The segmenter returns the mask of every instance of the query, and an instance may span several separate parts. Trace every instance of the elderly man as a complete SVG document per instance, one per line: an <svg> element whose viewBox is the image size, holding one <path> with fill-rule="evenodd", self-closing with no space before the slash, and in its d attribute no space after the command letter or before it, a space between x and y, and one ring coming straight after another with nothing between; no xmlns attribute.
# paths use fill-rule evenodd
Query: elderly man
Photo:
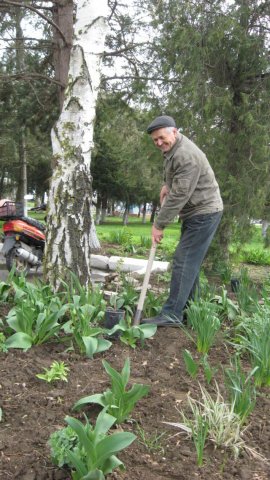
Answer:
<svg viewBox="0 0 270 480"><path fill-rule="evenodd" d="M158 216L152 228L152 243L159 243L163 237L163 229L179 214L182 220L181 238L174 255L170 288L170 294L159 315L151 318L143 319L142 323L153 323L159 326L179 326L183 321L183 313L189 300L194 298L195 293L199 285L199 273L201 265L222 217L223 205L218 185L211 167L204 153L191 141L177 130L175 121L171 116L163 115L154 119L147 129L158 149L163 153L164 161L164 184L160 193L160 202L162 206Z"/></svg>

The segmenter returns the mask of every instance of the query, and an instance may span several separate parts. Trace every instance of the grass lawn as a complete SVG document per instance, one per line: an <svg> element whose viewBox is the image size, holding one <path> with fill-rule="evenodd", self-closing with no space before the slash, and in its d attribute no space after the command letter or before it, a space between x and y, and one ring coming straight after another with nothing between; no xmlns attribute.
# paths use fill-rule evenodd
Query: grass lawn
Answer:
<svg viewBox="0 0 270 480"><path fill-rule="evenodd" d="M102 238L109 238L110 234L114 233L117 230L121 231L125 231L129 233L135 241L139 241L140 237L146 237L151 238L151 231L152 225L148 218L146 223L144 225L141 219L136 217L130 217L127 227L123 225L123 219L120 217L107 217L105 224L100 225L96 226L98 236L102 241ZM164 235L166 240L170 240L177 241L180 236L180 224L176 222L166 228Z"/></svg>
<svg viewBox="0 0 270 480"><path fill-rule="evenodd" d="M123 217L109 216L104 224L96 226L97 234L100 242L118 243L128 243L132 245L140 245L150 249L151 230L152 226L149 215L144 225L141 218L130 216L127 226L123 226ZM243 262L261 265L270 265L270 248L264 248L264 241L262 237L260 224L252 226L248 237L248 241L244 243L232 243L230 247L231 256L234 262ZM164 234L164 238L162 243L163 247L168 247L171 251L179 239L181 226L176 220L165 229ZM29 210L28 215L38 220L44 221L45 212L30 212ZM118 242L114 239L116 235L122 236L124 241L119 240ZM0 234L2 231L3 222L0 221ZM162 246L158 249L161 250Z"/></svg>

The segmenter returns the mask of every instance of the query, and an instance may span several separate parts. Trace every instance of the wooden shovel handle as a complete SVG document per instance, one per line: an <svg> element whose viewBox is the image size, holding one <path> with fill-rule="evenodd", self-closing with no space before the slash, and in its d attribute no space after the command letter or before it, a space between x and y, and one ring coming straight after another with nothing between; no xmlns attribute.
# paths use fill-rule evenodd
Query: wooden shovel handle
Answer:
<svg viewBox="0 0 270 480"><path fill-rule="evenodd" d="M143 310L144 302L148 286L153 263L156 251L156 249L157 245L155 244L151 247L149 256L146 270L143 283L142 288L139 299L136 312L134 318L133 325L138 325L140 324L141 316Z"/></svg>

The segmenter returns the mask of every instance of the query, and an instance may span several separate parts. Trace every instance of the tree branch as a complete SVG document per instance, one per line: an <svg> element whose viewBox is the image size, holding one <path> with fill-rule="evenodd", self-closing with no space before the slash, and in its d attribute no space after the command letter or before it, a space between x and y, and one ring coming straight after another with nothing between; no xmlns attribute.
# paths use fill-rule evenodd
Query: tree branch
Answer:
<svg viewBox="0 0 270 480"><path fill-rule="evenodd" d="M42 79L63 87L65 87L65 85L61 82L53 78L40 74L33 72L25 73L27 72L21 72L21 73L10 75L0 75L0 80L6 82L10 81L23 80L25 81Z"/></svg>
<svg viewBox="0 0 270 480"><path fill-rule="evenodd" d="M111 13L108 19L108 23L110 21L113 16L115 11L117 7L117 0L115 0L112 6L111 6L109 1L108 4L109 2L109 6L111 9Z"/></svg>
<svg viewBox="0 0 270 480"><path fill-rule="evenodd" d="M125 80L143 80L156 81L160 81L168 83L178 83L181 81L177 79L171 79L159 77L151 77L143 76L137 75L139 76L133 75L128 76L122 75L124 76L119 76L105 77L105 75L101 82L105 82L111 80L118 80L116 79Z"/></svg>
<svg viewBox="0 0 270 480"><path fill-rule="evenodd" d="M121 55L121 54L126 52L132 50L138 46L141 46L146 44L148 42L144 42L140 43L134 44L131 45L118 50L108 52L104 52L103 56L105 57L112 56L116 56Z"/></svg>
<svg viewBox="0 0 270 480"><path fill-rule="evenodd" d="M16 37L16 40L33 41L43 43L52 43L47 40L41 39L30 37ZM1 41L6 42L14 42L15 40L15 38L1 38Z"/></svg>
<svg viewBox="0 0 270 480"><path fill-rule="evenodd" d="M0 6L4 7L13 6L18 7L22 7L30 10L34 12L42 18L57 30L64 41L65 45L68 45L68 43L65 36L57 24L39 11L38 9L30 5L22 3L15 2L11 0L4 0L2 4Z"/></svg>
<svg viewBox="0 0 270 480"><path fill-rule="evenodd" d="M270 28L269 28L264 25L256 24L251 26L253 27L251 28L258 28L263 29L270 32Z"/></svg>

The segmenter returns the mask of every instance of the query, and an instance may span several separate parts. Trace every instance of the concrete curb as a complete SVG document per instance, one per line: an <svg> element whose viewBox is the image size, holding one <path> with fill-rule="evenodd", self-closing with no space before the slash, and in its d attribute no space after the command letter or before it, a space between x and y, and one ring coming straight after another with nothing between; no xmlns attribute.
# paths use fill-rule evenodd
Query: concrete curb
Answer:
<svg viewBox="0 0 270 480"><path fill-rule="evenodd" d="M126 272L131 274L133 273L139 276L144 275L146 270L148 260L134 258L113 256L109 257L101 255L91 254L91 266L93 270L98 271L105 272L100 276L104 277L106 272L117 271ZM166 272L169 267L169 262L155 261L154 260L151 272ZM0 266L5 266L5 259L1 252L3 244L4 243L0 243Z"/></svg>

